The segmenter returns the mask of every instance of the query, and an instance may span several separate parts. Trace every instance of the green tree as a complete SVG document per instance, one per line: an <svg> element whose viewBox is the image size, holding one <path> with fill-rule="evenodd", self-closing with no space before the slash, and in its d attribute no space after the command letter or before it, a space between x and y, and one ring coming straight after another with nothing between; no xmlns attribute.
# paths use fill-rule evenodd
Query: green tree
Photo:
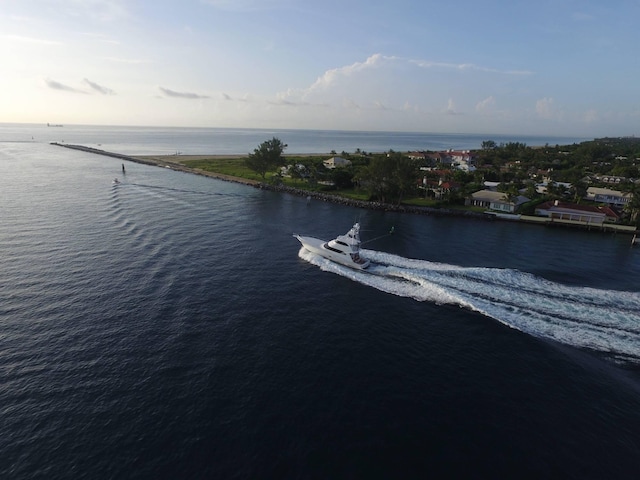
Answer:
<svg viewBox="0 0 640 480"><path fill-rule="evenodd" d="M633 224L638 225L639 221L640 205L640 184L629 182L621 185L621 191L632 194L630 200L624 207L624 209L629 215L630 222Z"/></svg>
<svg viewBox="0 0 640 480"><path fill-rule="evenodd" d="M384 203L394 201L399 204L405 196L417 189L418 175L419 170L417 164L412 160L398 152L393 152L391 149L387 155L379 155L372 158L368 166L363 168L360 172L358 179L361 183L369 192L372 197Z"/></svg>
<svg viewBox="0 0 640 480"><path fill-rule="evenodd" d="M497 148L497 145L495 141L491 140L486 140L482 142L481 146L482 150L493 150Z"/></svg>
<svg viewBox="0 0 640 480"><path fill-rule="evenodd" d="M334 184L337 189L345 189L353 187L353 173L347 168L337 168L332 171L330 175L332 180Z"/></svg>
<svg viewBox="0 0 640 480"><path fill-rule="evenodd" d="M245 163L248 168L261 175L261 176L264 181L267 172L274 169L279 166L283 165L284 159L282 155L287 146L280 139L273 137L272 139L261 143L257 149L254 149L254 153L249 155L249 156Z"/></svg>
<svg viewBox="0 0 640 480"><path fill-rule="evenodd" d="M578 181L573 183L570 189L570 193L574 194L573 195L573 202L579 204L582 199L586 197L587 193L588 187L583 181Z"/></svg>
<svg viewBox="0 0 640 480"><path fill-rule="evenodd" d="M538 197L538 195L535 183L536 182L530 181L526 183L526 190L524 195L528 198L531 199Z"/></svg>
<svg viewBox="0 0 640 480"><path fill-rule="evenodd" d="M514 203L516 202L520 194L516 185L512 183L507 184L501 183L497 189L498 191L504 193L504 196L507 201Z"/></svg>
<svg viewBox="0 0 640 480"><path fill-rule="evenodd" d="M368 190L371 198L385 203L388 195L388 187L392 174L392 165L385 156L376 155L372 158L367 166L361 169L357 179L362 186Z"/></svg>
<svg viewBox="0 0 640 480"><path fill-rule="evenodd" d="M397 153L389 157L394 163L394 180L395 192L398 205L399 205L404 197L416 191L417 187L419 168L416 162L404 155Z"/></svg>

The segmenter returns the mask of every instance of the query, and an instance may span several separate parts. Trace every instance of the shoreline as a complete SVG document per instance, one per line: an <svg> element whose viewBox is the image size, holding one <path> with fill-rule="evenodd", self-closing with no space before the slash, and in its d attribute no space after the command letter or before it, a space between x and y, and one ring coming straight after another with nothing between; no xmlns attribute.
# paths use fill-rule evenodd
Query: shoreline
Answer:
<svg viewBox="0 0 640 480"><path fill-rule="evenodd" d="M544 217L540 217L519 215L517 220L513 218L501 218L493 212L476 212L453 209L397 205L350 199L320 192L309 191L282 185L272 185L255 180L237 177L188 167L179 162L170 161L169 158L180 158L188 160L197 159L230 158L242 158L247 155L149 155L131 156L80 145L66 144L51 141L52 145L115 158L141 164L159 167L245 185L260 189L290 194L343 205L372 210L424 215L447 216L454 216L479 219L486 221L506 221L554 227L576 228L584 230L615 234L620 233L634 235L640 234L638 230L632 226L609 224L598 226ZM320 155L322 154L303 154L305 156ZM289 156L302 156L298 154L289 154Z"/></svg>
<svg viewBox="0 0 640 480"><path fill-rule="evenodd" d="M191 168L181 163L167 160L171 158L193 159L228 158L242 158L247 155L147 155L133 156L111 152L85 146L53 142L50 144L62 147L110 157L142 164L161 167L183 172L251 186L260 189L292 194L298 196L306 197L338 204L373 210L430 215L472 217L487 220L493 220L482 213L449 209L388 204L384 203L356 200L337 196L320 192L310 191L282 185L277 186L254 180ZM305 156L317 155L315 154L301 154ZM296 154L288 154L290 155L301 156Z"/></svg>

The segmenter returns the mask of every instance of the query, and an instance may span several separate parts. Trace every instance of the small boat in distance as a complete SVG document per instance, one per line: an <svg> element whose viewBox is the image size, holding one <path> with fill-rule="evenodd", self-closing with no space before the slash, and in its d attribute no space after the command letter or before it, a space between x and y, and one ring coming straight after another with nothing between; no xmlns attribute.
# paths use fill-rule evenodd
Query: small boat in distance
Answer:
<svg viewBox="0 0 640 480"><path fill-rule="evenodd" d="M369 266L370 261L360 256L360 224L356 222L347 233L327 242L323 240L311 237L294 234L293 236L298 239L305 249L311 252L322 256L330 260L355 269L365 269Z"/></svg>

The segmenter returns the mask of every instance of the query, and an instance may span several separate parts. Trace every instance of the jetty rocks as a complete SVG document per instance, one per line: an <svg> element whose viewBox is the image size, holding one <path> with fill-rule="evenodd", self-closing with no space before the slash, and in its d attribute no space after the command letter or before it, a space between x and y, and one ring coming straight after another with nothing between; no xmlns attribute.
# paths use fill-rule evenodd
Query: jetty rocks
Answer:
<svg viewBox="0 0 640 480"><path fill-rule="evenodd" d="M262 189L287 193L298 196L304 196L313 199L371 210L428 215L433 215L460 216L481 218L486 220L487 216L482 213L450 209L391 204L374 201L365 201L346 198L326 193L311 191L290 187L283 185L274 185L262 183L256 185Z"/></svg>
<svg viewBox="0 0 640 480"><path fill-rule="evenodd" d="M143 158L111 152L87 146L53 142L50 144L62 147L115 158L141 164L164 167L183 172L200 175L250 186L264 190L279 192L343 205L372 210L427 215L459 216L481 218L486 220L487 216L482 213L443 208L438 208L414 206L391 204L374 201L365 201L346 198L326 193L301 189L279 184L273 184L211 172L190 168L178 162L171 162L159 159Z"/></svg>

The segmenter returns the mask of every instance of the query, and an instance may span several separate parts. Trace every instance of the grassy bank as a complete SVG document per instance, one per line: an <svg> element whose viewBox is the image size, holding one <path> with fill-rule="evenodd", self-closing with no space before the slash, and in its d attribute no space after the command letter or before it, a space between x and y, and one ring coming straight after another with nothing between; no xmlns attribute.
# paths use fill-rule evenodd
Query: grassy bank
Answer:
<svg viewBox="0 0 640 480"><path fill-rule="evenodd" d="M263 181L260 176L245 166L244 162L247 157L212 157L205 157L193 158L171 157L175 161L187 167L211 173L221 174L258 181ZM281 182L284 186L314 192L320 192L343 198L360 201L369 201L369 192L354 188L340 189L318 183L314 184L304 179L299 179L288 177L278 177L278 182ZM437 208L442 206L436 200L419 197L405 199L402 204L410 206ZM289 164L306 163L321 163L327 156L319 156L309 155L307 156L286 156ZM274 181L275 173L268 173L264 182L269 183Z"/></svg>
<svg viewBox="0 0 640 480"><path fill-rule="evenodd" d="M180 171L241 183L264 189L286 192L291 194L309 196L326 201L350 205L362 208L429 215L450 215L491 219L499 218L495 216L488 216L486 211L477 207L465 207L461 205L451 205L445 206L432 200L416 197L407 199L400 205L370 201L366 193L357 189L335 190L323 185L310 185L307 181L287 178L278 178L278 182L271 182L272 175L267 177L266 182L259 176L245 166L245 156L213 155L193 155L183 156L171 155L149 156L130 156L79 145L52 143L53 145L116 158L133 162L174 169ZM578 228L596 231L603 231L639 234L635 226L610 224L599 226L570 221L520 215L520 221L542 225L551 225ZM308 161L312 156L308 155L300 157L290 156L291 163L296 163L296 158L303 158ZM326 156L315 156L316 161ZM634 234L633 243L637 243Z"/></svg>
<svg viewBox="0 0 640 480"><path fill-rule="evenodd" d="M258 181L262 181L262 177L245 166L244 158L240 157L215 157L192 159L183 159L176 157L175 161L187 167L213 173L217 173L230 176L235 177Z"/></svg>

